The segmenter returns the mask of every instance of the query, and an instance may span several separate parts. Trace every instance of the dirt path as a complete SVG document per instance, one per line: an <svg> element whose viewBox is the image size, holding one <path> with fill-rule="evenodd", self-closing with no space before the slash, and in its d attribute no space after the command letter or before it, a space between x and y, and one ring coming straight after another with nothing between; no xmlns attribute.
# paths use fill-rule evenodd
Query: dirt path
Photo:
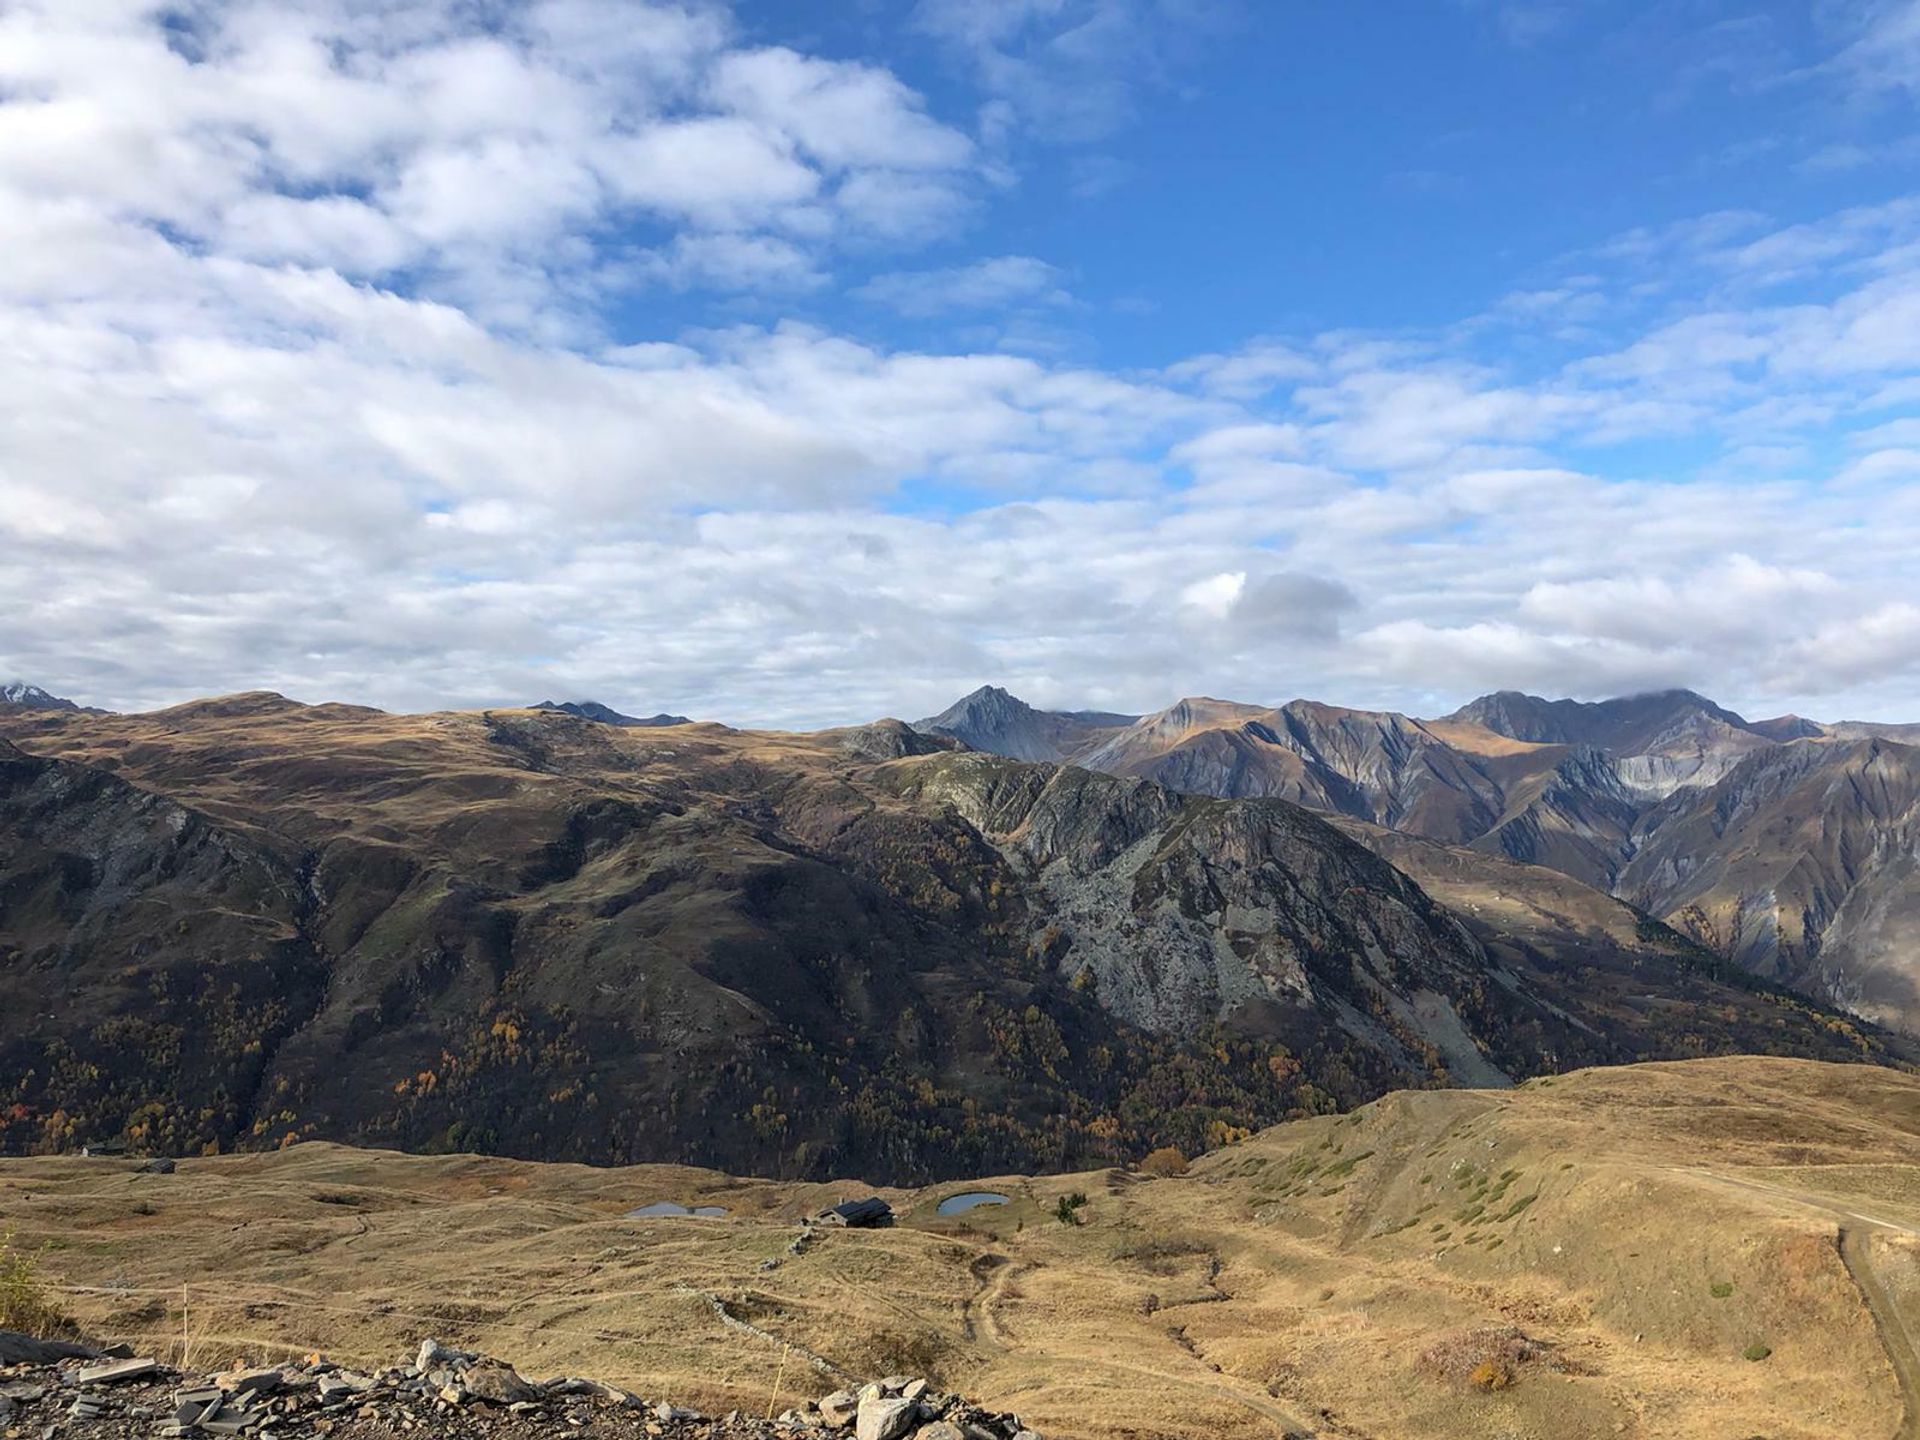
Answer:
<svg viewBox="0 0 1920 1440"><path fill-rule="evenodd" d="M1840 1255L1873 1316L1883 1344L1900 1384L1903 1397L1903 1418L1893 1440L1920 1440L1920 1361L1910 1329L1875 1270L1869 1252L1868 1231L1843 1225L1839 1232Z"/></svg>
<svg viewBox="0 0 1920 1440"><path fill-rule="evenodd" d="M1823 1196L1763 1182L1682 1169L1684 1175L1789 1201L1823 1213L1838 1221L1838 1247L1841 1258L1871 1316L1899 1386L1904 1412L1891 1440L1920 1440L1920 1349L1909 1323L1893 1300L1874 1267L1868 1239L1874 1231L1896 1233L1920 1239L1920 1226L1856 1211Z"/></svg>

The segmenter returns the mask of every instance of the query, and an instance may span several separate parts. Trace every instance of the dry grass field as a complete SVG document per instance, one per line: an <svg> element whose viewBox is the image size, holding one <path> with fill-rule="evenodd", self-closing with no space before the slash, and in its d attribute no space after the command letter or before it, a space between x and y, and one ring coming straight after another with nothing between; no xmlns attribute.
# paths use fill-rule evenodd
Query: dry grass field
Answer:
<svg viewBox="0 0 1920 1440"><path fill-rule="evenodd" d="M318 1349L340 1358L387 1359L432 1333L514 1358L527 1373L581 1372L710 1407L753 1409L834 1388L835 1375L914 1371L1026 1416L1050 1436L1540 1437L1714 1437L1807 1440L1911 1434L1901 1375L1913 1376L1908 1326L1920 1325L1920 1080L1876 1068L1741 1058L1580 1072L1505 1092L1399 1092L1355 1113L1276 1127L1165 1179L1120 1172L984 1181L1012 1202L942 1219L935 1204L966 1185L886 1193L903 1217L893 1230L829 1233L791 1255L798 1217L866 1186L777 1184L669 1166L604 1169L469 1157L414 1157L310 1143L274 1154L184 1160L175 1175L138 1174L126 1160L66 1158L0 1161L0 1226L45 1249L42 1266L88 1329L204 1361ZM628 1209L659 1200L726 1206L723 1219L625 1219ZM1087 1197L1064 1223L1061 1198Z"/></svg>

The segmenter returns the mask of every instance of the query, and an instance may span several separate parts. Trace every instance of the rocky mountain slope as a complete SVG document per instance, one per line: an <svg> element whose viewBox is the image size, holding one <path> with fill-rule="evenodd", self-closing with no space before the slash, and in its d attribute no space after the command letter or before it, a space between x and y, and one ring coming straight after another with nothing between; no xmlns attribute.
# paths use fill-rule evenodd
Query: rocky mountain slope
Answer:
<svg viewBox="0 0 1920 1440"><path fill-rule="evenodd" d="M1619 878L1621 893L1746 967L1886 1023L1911 1026L1920 1014L1920 748L1877 738L1792 743L1754 754L1710 789L1678 792L1640 823L1637 850Z"/></svg>
<svg viewBox="0 0 1920 1440"><path fill-rule="evenodd" d="M1920 759L1919 727L1848 722L1828 725L1789 716L1755 723L1684 690L1588 704L1501 691L1435 721L1296 701L1274 709L1214 700L1189 700L1126 727L1074 755L1074 762L1111 773L1149 778L1182 792L1221 796L1274 795L1373 827L1366 842L1393 856L1381 836L1391 832L1550 868L1644 909L1728 961L1884 1023L1920 1030L1920 945L1915 944L1914 827L1905 779Z"/></svg>
<svg viewBox="0 0 1920 1440"><path fill-rule="evenodd" d="M1392 1086L1494 1082L1573 1064L1741 1050L1896 1060L1912 1047L1780 995L1725 980L1666 932L1629 941L1578 918L1548 933L1450 909L1364 846L1285 800L1187 797L1148 781L983 755L895 722L808 735L737 732L716 725L621 728L546 709L405 716L251 693L131 717L16 711L0 773L0 1141L18 1151L121 1137L174 1152L320 1136L413 1149L464 1148L593 1161L687 1160L767 1173L911 1177L1104 1163L1170 1143L1194 1150L1249 1125L1359 1102Z"/></svg>

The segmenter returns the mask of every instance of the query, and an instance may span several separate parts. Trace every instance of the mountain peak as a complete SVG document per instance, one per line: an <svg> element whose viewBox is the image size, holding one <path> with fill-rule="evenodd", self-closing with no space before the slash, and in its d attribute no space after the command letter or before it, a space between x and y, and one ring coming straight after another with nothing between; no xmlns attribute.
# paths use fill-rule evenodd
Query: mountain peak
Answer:
<svg viewBox="0 0 1920 1440"><path fill-rule="evenodd" d="M1099 735L1134 718L1094 712L1069 713L1038 710L1003 687L983 684L938 714L915 722L913 728L923 732L952 736L972 749L1022 760L1050 762L1062 761L1086 749Z"/></svg>
<svg viewBox="0 0 1920 1440"><path fill-rule="evenodd" d="M598 723L629 728L653 728L692 724L688 717L663 712L647 717L635 717L624 714L596 701L580 701L558 702L544 700L528 708L566 714Z"/></svg>
<svg viewBox="0 0 1920 1440"><path fill-rule="evenodd" d="M21 680L0 684L0 704L14 705L29 709L76 711L82 708L72 701L55 695L36 685L29 684Z"/></svg>

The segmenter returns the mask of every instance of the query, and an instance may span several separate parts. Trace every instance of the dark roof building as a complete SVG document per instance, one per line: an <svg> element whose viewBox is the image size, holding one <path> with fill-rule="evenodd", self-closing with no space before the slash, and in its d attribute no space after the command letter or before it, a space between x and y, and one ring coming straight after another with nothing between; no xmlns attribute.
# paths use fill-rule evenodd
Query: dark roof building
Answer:
<svg viewBox="0 0 1920 1440"><path fill-rule="evenodd" d="M872 1228L890 1225L894 1218L891 1206L879 1197L874 1196L863 1199L844 1202L821 1212L819 1219L824 1223L841 1225L851 1228Z"/></svg>

